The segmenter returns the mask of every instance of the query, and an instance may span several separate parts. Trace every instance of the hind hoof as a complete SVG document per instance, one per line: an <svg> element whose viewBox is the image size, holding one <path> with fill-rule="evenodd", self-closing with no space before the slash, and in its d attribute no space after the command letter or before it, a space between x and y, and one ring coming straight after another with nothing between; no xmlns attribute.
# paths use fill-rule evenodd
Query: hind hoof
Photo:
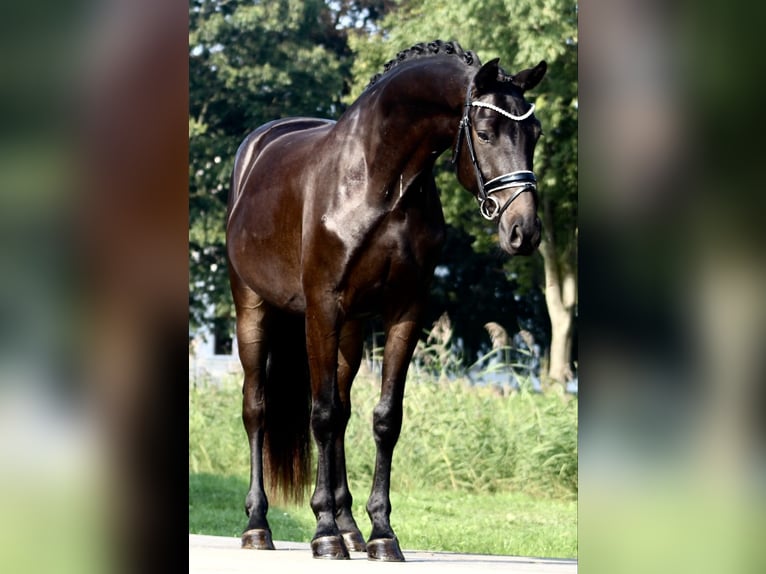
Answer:
<svg viewBox="0 0 766 574"><path fill-rule="evenodd" d="M329 559L348 559L349 555L348 551L341 536L331 535L327 536L322 536L311 541L312 554L314 558Z"/></svg>
<svg viewBox="0 0 766 574"><path fill-rule="evenodd" d="M402 553L397 538L382 538L367 541L367 546L368 560L382 561L401 562L406 561Z"/></svg>
<svg viewBox="0 0 766 574"><path fill-rule="evenodd" d="M365 552L367 551L365 542L360 532L358 531L346 531L341 533L345 546L349 551L358 552Z"/></svg>
<svg viewBox="0 0 766 574"><path fill-rule="evenodd" d="M252 529L243 533L241 539L241 547L246 549L269 550L274 550L275 548L272 539L271 531L264 529Z"/></svg>

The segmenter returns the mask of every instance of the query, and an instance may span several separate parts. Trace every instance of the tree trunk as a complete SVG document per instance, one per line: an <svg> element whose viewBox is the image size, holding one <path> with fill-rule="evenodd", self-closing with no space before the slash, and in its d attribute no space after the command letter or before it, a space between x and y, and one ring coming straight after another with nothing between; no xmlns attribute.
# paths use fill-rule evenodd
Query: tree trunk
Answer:
<svg viewBox="0 0 766 574"><path fill-rule="evenodd" d="M546 228L546 239L541 242L540 249L544 261L545 277L545 287L544 292L551 325L551 342L548 366L548 379L563 383L574 378L571 366L572 334L573 314L576 297L576 283L574 273L569 269L561 270L552 238L553 231L550 225L550 210L544 209L544 224Z"/></svg>
<svg viewBox="0 0 766 574"><path fill-rule="evenodd" d="M573 311L571 306L560 305L556 303L552 306L547 296L552 332L548 375L550 379L560 382L565 382L573 378L573 373L571 367L572 333ZM557 311L551 312L552 307L557 307Z"/></svg>

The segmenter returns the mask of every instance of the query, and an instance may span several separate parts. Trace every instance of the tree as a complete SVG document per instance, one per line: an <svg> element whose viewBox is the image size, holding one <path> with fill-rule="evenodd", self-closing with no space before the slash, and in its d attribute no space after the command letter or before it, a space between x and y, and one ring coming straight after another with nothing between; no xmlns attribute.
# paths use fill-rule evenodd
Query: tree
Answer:
<svg viewBox="0 0 766 574"><path fill-rule="evenodd" d="M500 56L503 67L510 72L529 67L544 58L550 68L546 78L535 91L536 114L543 124L544 134L536 150L535 167L540 183L544 237L540 250L541 257L510 259L504 268L522 297L533 299L542 289L547 306L550 323L550 343L548 377L561 382L573 377L571 358L573 323L576 312L577 164L577 3L570 0L403 0L381 22L376 33L355 33L348 38L355 57L352 72L354 80L346 101L352 101L362 90L370 77L396 52L420 41L457 39L465 48L474 50L483 61ZM451 226L462 228L475 238L474 248L477 253L490 253L496 239L496 230L479 216L472 200L443 166L437 175L446 219ZM455 266L457 262L444 261L446 266ZM518 327L531 329L519 321Z"/></svg>

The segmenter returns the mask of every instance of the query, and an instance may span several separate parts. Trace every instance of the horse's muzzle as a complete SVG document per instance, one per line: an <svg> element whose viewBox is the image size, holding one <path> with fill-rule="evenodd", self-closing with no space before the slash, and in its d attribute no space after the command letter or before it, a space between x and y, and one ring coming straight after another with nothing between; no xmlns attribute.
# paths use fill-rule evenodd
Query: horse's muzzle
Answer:
<svg viewBox="0 0 766 574"><path fill-rule="evenodd" d="M503 249L511 255L531 255L539 245L541 240L541 224L540 219L536 216L530 217L517 216L505 226L501 221L500 230L500 244Z"/></svg>

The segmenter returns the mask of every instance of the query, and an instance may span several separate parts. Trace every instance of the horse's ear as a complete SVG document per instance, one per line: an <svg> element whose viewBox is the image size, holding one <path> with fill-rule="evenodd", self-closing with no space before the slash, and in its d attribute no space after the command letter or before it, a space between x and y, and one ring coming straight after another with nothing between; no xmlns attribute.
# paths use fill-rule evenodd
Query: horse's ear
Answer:
<svg viewBox="0 0 766 574"><path fill-rule="evenodd" d="M547 63L543 59L537 66L521 71L513 76L512 83L524 91L532 89L537 86L545 74L547 69Z"/></svg>
<svg viewBox="0 0 766 574"><path fill-rule="evenodd" d="M483 65L474 77L475 95L478 95L492 91L494 86L497 84L499 73L499 58L496 58Z"/></svg>

